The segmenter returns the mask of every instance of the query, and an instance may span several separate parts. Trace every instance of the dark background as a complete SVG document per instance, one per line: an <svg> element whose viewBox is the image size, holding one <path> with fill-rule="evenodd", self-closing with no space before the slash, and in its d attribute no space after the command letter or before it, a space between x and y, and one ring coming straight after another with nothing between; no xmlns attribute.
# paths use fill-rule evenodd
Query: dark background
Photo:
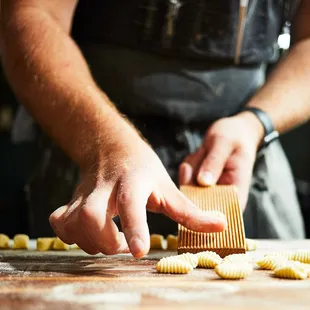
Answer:
<svg viewBox="0 0 310 310"><path fill-rule="evenodd" d="M18 107L18 104L7 83L4 75L0 67L0 215L0 233L5 233L12 237L15 233L29 233L28 226L28 215L24 189L26 183L35 164L34 159L34 144L29 142L15 145L11 143L11 137L10 135L11 125ZM310 124L308 123L280 137L292 167L305 220L307 224L307 233L309 238L310 236ZM48 224L48 219L41 219L44 221Z"/></svg>

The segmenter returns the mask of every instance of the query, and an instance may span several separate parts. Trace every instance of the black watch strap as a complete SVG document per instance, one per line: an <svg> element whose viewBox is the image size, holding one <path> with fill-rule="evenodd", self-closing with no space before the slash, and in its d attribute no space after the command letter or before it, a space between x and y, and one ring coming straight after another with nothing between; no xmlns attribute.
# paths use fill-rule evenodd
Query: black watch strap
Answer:
<svg viewBox="0 0 310 310"><path fill-rule="evenodd" d="M271 119L266 112L258 108L252 107L244 107L241 112L247 111L252 112L259 120L260 121L264 128L264 136L262 144L259 149L261 149L267 146L273 141L277 139L278 139L279 135L278 131L275 130Z"/></svg>

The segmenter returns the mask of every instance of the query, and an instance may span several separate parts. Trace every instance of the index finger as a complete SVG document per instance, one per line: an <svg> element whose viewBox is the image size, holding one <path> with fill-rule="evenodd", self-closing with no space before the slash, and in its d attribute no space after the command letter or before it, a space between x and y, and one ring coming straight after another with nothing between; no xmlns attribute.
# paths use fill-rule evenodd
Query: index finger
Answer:
<svg viewBox="0 0 310 310"><path fill-rule="evenodd" d="M163 212L169 217L173 220L191 230L201 232L221 232L227 228L227 222L225 219L213 216L205 212L200 209L177 188L171 180L171 183L163 188L164 200L167 203L163 207Z"/></svg>
<svg viewBox="0 0 310 310"><path fill-rule="evenodd" d="M118 185L116 200L117 206L119 213L122 229L125 235L130 250L134 257L139 258L143 257L144 255L148 253L150 246L150 236L147 223L146 208L147 202L150 195L150 191L144 183L136 177L122 182L121 181Z"/></svg>

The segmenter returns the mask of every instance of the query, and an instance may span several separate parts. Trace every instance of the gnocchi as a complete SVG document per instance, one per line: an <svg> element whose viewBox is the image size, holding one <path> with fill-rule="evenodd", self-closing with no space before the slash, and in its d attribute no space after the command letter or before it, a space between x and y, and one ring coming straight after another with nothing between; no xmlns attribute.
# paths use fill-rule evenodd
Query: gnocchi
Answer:
<svg viewBox="0 0 310 310"><path fill-rule="evenodd" d="M51 238L41 237L43 238L38 238L36 244L38 252L39 251L44 251L51 250L53 247L53 245L55 238Z"/></svg>
<svg viewBox="0 0 310 310"><path fill-rule="evenodd" d="M297 268L301 270L306 273L309 278L310 276L310 264L302 263L298 261L287 261L289 262L285 265L288 266L292 266Z"/></svg>
<svg viewBox="0 0 310 310"><path fill-rule="evenodd" d="M186 261L194 268L196 268L198 264L198 257L196 255L189 253L183 253L185 254L181 254L176 256L170 256L173 258L180 259L184 261Z"/></svg>
<svg viewBox="0 0 310 310"><path fill-rule="evenodd" d="M166 239L167 241L167 249L170 250L177 250L178 246L178 237L170 234L171 235L168 235Z"/></svg>
<svg viewBox="0 0 310 310"><path fill-rule="evenodd" d="M0 249L6 249L10 248L9 243L10 243L10 239L7 235L3 234L0 234Z"/></svg>
<svg viewBox="0 0 310 310"><path fill-rule="evenodd" d="M56 237L53 243L52 249L55 250L69 250L70 246L62 241L62 240L57 237L57 239Z"/></svg>
<svg viewBox="0 0 310 310"><path fill-rule="evenodd" d="M150 248L153 249L165 249L165 240L163 236L164 235L156 234L151 234L150 237Z"/></svg>
<svg viewBox="0 0 310 310"><path fill-rule="evenodd" d="M289 265L285 266L283 266L276 269L275 269L274 273L276 277L281 278L288 279L301 280L306 279L308 275L307 274L302 268L298 268L297 266Z"/></svg>
<svg viewBox="0 0 310 310"><path fill-rule="evenodd" d="M211 251L205 251L203 252L197 253L196 255L198 258L198 267L205 268L214 268L222 262L222 258L216 253Z"/></svg>
<svg viewBox="0 0 310 310"><path fill-rule="evenodd" d="M279 256L265 256L260 260L256 262L258 266L262 269L268 270L272 270L276 269L276 268L286 264L288 261L285 257Z"/></svg>
<svg viewBox="0 0 310 310"><path fill-rule="evenodd" d="M215 271L221 278L228 279L243 279L250 275L251 274L253 270L253 266L251 264L247 263L229 263L225 262L227 263L222 263L218 265L215 267Z"/></svg>
<svg viewBox="0 0 310 310"><path fill-rule="evenodd" d="M168 258L163 258L157 263L156 268L157 272L162 273L181 274L186 274L193 270L193 268L189 262L184 260L173 257L166 257Z"/></svg>
<svg viewBox="0 0 310 310"><path fill-rule="evenodd" d="M256 241L252 239L247 239L246 237L246 251L255 251L257 249L257 245Z"/></svg>
<svg viewBox="0 0 310 310"><path fill-rule="evenodd" d="M16 249L28 249L29 237L28 235L22 234L18 234L14 236L13 241L13 248Z"/></svg>
<svg viewBox="0 0 310 310"><path fill-rule="evenodd" d="M77 250L81 248L76 244L72 244L70 248L70 249L75 250Z"/></svg>
<svg viewBox="0 0 310 310"><path fill-rule="evenodd" d="M302 263L310 264L310 250L301 250L294 252L291 259L295 261L298 261Z"/></svg>

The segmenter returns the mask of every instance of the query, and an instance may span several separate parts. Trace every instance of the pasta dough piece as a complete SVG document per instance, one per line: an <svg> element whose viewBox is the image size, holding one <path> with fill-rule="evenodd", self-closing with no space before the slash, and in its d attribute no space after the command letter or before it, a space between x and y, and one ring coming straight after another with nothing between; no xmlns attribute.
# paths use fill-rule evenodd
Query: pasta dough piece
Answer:
<svg viewBox="0 0 310 310"><path fill-rule="evenodd" d="M232 254L227 256L223 259L223 263L232 263L243 262L248 263L252 260L251 259L247 254Z"/></svg>
<svg viewBox="0 0 310 310"><path fill-rule="evenodd" d="M205 251L203 252L197 253L196 255L198 258L198 267L205 268L214 268L222 262L222 258L216 253L211 251Z"/></svg>
<svg viewBox="0 0 310 310"><path fill-rule="evenodd" d="M53 250L69 250L70 246L62 241L62 240L57 237L57 239L56 237L53 243Z"/></svg>
<svg viewBox="0 0 310 310"><path fill-rule="evenodd" d="M289 266L283 266L276 269L274 273L276 277L281 278L298 280L302 280L307 278L307 273L305 272L301 269L297 267L292 265L291 266L287 265Z"/></svg>
<svg viewBox="0 0 310 310"><path fill-rule="evenodd" d="M163 236L164 235L157 234L153 234L151 235L150 236L150 248L153 249L165 249L165 240Z"/></svg>
<svg viewBox="0 0 310 310"><path fill-rule="evenodd" d="M198 258L195 254L189 253L185 253L180 255L175 256L171 256L171 258L181 259L180 260L186 261L194 268L196 268L198 264Z"/></svg>
<svg viewBox="0 0 310 310"><path fill-rule="evenodd" d="M70 249L75 250L80 249L80 247L76 244L72 244L70 248Z"/></svg>
<svg viewBox="0 0 310 310"><path fill-rule="evenodd" d="M280 256L284 257L289 260L292 260L293 254L294 256L294 252L288 251L283 251L281 252L272 252L268 254L264 255L267 256Z"/></svg>
<svg viewBox="0 0 310 310"><path fill-rule="evenodd" d="M310 264L310 251L308 250L300 250L295 252L294 252L291 259L295 261L298 261L302 263Z"/></svg>
<svg viewBox="0 0 310 310"><path fill-rule="evenodd" d="M250 275L252 273L253 269L252 265L246 262L242 263L238 262L239 263L222 263L216 266L215 268L215 272L221 277L225 279L243 279Z"/></svg>
<svg viewBox="0 0 310 310"><path fill-rule="evenodd" d="M298 261L288 261L286 265L284 266L292 266L297 268L303 272L307 274L308 277L310 277L310 264L302 263Z"/></svg>
<svg viewBox="0 0 310 310"><path fill-rule="evenodd" d="M257 248L257 244L255 240L246 238L246 251L256 251Z"/></svg>
<svg viewBox="0 0 310 310"><path fill-rule="evenodd" d="M177 250L178 246L178 237L170 234L171 235L168 235L166 239L167 241L167 249L170 250Z"/></svg>
<svg viewBox="0 0 310 310"><path fill-rule="evenodd" d="M193 270L193 268L190 263L184 260L173 257L166 257L168 258L163 258L157 263L156 268L157 272L162 273L182 274L186 274Z"/></svg>
<svg viewBox="0 0 310 310"><path fill-rule="evenodd" d="M28 249L29 237L28 235L22 234L18 234L14 236L13 242L13 248L16 249Z"/></svg>
<svg viewBox="0 0 310 310"><path fill-rule="evenodd" d="M3 234L0 234L0 249L7 249L11 247L9 245L10 239L7 235Z"/></svg>
<svg viewBox="0 0 310 310"><path fill-rule="evenodd" d="M270 270L275 270L275 269L284 265L288 263L288 261L285 257L281 256L272 256L268 255L270 256L264 256L261 260L257 261L257 265L261 267L261 269Z"/></svg>
<svg viewBox="0 0 310 310"><path fill-rule="evenodd" d="M51 250L53 248L53 244L55 240L55 238L47 238L43 237L45 238L38 238L37 241L36 246L37 244L37 250L40 251L44 251Z"/></svg>

